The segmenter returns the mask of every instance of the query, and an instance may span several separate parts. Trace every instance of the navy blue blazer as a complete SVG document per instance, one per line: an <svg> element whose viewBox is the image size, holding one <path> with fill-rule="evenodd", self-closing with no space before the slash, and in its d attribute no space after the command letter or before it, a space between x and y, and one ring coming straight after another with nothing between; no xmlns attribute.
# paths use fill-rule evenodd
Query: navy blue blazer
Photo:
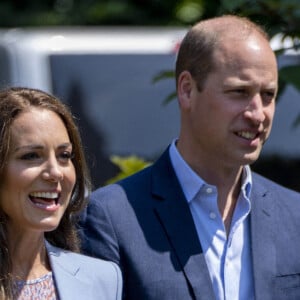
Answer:
<svg viewBox="0 0 300 300"><path fill-rule="evenodd" d="M137 300L186 300L191 299L206 300L215 299L206 263L189 208L171 164L167 150L155 164L120 182L97 190L92 194L89 205L82 219L82 234L84 251L90 255L114 261L122 268L124 284L124 299ZM253 187L251 197L252 209L250 214L252 255L254 278L255 299L262 300L300 299L300 194L282 187L258 175L253 173Z"/></svg>

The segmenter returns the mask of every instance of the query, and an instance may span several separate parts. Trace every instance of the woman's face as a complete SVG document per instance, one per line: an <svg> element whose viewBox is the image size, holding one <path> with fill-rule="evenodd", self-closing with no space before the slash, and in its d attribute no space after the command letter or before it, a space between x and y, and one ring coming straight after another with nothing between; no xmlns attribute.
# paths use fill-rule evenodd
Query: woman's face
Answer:
<svg viewBox="0 0 300 300"><path fill-rule="evenodd" d="M28 231L37 231L42 232L54 230L58 225L68 205L76 179L75 169L71 159L72 157L72 146L65 126L63 122L57 114L49 110L36 108L31 108L30 110L22 113L13 121L11 128L11 140L10 144L9 155L0 187L0 204L3 210L8 215L8 227L12 232L21 234Z"/></svg>

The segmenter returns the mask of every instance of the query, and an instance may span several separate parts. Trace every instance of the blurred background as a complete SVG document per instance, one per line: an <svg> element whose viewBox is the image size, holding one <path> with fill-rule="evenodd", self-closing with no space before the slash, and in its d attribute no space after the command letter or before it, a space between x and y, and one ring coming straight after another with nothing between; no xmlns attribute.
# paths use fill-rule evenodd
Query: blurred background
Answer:
<svg viewBox="0 0 300 300"><path fill-rule="evenodd" d="M92 176L94 188L106 184L108 180L119 174L120 170L126 175L153 161L177 135L179 118L173 76L176 53L181 40L189 26L202 19L228 13L232 13L247 17L265 27L271 37L271 45L277 55L280 74L280 91L273 129L260 158L253 166L254 170L288 187L300 191L300 32L300 0L219 0L184 0L180 1L168 0L105 0L0 0L0 87L12 85L23 85L42 89L53 93L70 106L80 128Z"/></svg>

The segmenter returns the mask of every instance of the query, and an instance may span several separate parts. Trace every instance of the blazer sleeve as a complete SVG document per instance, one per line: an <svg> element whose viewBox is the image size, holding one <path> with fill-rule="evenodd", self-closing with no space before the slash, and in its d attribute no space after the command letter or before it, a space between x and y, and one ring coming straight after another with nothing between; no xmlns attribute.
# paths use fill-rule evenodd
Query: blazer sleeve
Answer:
<svg viewBox="0 0 300 300"><path fill-rule="evenodd" d="M118 241L110 216L110 205L112 201L119 200L125 197L126 199L126 194L119 185L114 184L99 189L92 193L87 209L83 213L80 224L80 230L79 230L82 242L82 252L88 255L112 261L120 265L120 257Z"/></svg>
<svg viewBox="0 0 300 300"><path fill-rule="evenodd" d="M97 299L116 300L120 300L122 297L122 292L123 282L121 272L119 267L114 263L109 261L105 261L84 256L80 255L82 262L82 266L78 272L77 276L81 282L86 281L88 282L91 295L85 299ZM82 293L83 298L79 298L82 299L86 297L83 295L89 295L85 292L86 294Z"/></svg>

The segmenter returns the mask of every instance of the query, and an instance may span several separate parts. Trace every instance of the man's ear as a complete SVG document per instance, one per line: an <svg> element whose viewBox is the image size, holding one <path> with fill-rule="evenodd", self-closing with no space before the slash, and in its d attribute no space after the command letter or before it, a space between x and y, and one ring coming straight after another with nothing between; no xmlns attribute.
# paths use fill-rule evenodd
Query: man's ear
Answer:
<svg viewBox="0 0 300 300"><path fill-rule="evenodd" d="M193 90L195 87L195 83L189 71L184 71L179 75L178 79L177 88L177 92L179 104L182 109L186 109L190 107L191 99Z"/></svg>

